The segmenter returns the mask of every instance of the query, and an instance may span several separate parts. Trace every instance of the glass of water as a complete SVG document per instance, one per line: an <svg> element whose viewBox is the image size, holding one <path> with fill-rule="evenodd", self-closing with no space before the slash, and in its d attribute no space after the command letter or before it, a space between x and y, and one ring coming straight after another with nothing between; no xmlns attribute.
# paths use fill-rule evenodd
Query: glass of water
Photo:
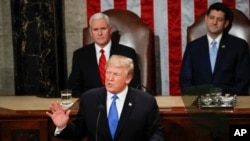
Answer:
<svg viewBox="0 0 250 141"><path fill-rule="evenodd" d="M69 89L63 89L65 90L61 90L61 104L65 106L72 104L72 99L71 101L72 95L72 91Z"/></svg>

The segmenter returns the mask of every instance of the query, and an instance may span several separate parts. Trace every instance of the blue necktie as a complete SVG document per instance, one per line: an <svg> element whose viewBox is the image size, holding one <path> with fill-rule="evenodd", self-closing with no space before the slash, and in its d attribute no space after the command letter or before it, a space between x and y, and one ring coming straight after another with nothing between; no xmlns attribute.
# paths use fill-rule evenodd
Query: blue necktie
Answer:
<svg viewBox="0 0 250 141"><path fill-rule="evenodd" d="M210 56L210 60L211 64L212 72L214 72L214 68L216 60L217 52L217 47L216 46L217 42L216 41L212 41L211 43Z"/></svg>
<svg viewBox="0 0 250 141"><path fill-rule="evenodd" d="M118 123L118 113L116 105L116 99L117 99L119 98L115 95L111 98L113 98L113 100L110 107L108 118L110 131L113 139L114 139L115 134Z"/></svg>

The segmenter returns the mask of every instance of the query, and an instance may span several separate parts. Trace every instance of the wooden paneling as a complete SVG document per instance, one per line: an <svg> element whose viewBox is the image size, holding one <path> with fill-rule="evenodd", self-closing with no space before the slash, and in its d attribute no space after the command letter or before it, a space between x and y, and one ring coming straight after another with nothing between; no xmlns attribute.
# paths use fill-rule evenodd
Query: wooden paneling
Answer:
<svg viewBox="0 0 250 141"><path fill-rule="evenodd" d="M164 129L165 134L168 141L215 141L213 140L228 141L229 139L229 125L250 125L250 107L247 106L249 97L244 97L243 99L239 99L240 102L236 108L232 109L223 109L219 111L196 109L190 110L184 107L177 103L181 100L175 98L167 99L169 98L164 99L157 97L157 101L160 108L160 112L162 120L162 125ZM53 136L55 128L51 120L45 113L48 110L12 110L0 108L0 141L67 141L65 140L59 139ZM71 119L75 118L78 108L78 101L71 108ZM169 106L171 102L175 103L174 105L180 105L178 107Z"/></svg>
<svg viewBox="0 0 250 141"><path fill-rule="evenodd" d="M19 120L17 116L17 119L9 119L1 120L1 128L2 126L1 133L2 133L1 140L6 141L43 141L48 140L49 135L48 134L48 122L46 118L44 119L35 119Z"/></svg>

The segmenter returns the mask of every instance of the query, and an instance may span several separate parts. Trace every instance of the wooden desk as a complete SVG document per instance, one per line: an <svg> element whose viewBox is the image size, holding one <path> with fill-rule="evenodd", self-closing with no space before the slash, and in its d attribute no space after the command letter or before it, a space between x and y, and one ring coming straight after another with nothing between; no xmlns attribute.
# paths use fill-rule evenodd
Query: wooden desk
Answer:
<svg viewBox="0 0 250 141"><path fill-rule="evenodd" d="M54 131L54 126L51 121L49 117L44 112L48 111L49 105L52 101L60 101L60 98L44 98L33 96L0 96L0 141L38 141L36 140L43 141L58 141L60 140L52 136ZM72 117L76 114L76 110L73 110ZM78 100L74 97L73 100L75 102Z"/></svg>
<svg viewBox="0 0 250 141"><path fill-rule="evenodd" d="M232 109L198 109L191 106L196 98L191 96L189 97L175 97L161 96L156 98L159 106L162 119L162 125L166 133L167 139L170 141L211 141L216 140L216 138L220 141L229 141L229 125L243 125L247 124L250 125L250 96L244 96L238 97L237 104L236 108Z"/></svg>
<svg viewBox="0 0 250 141"><path fill-rule="evenodd" d="M156 96L156 99L159 106L162 119L162 125L164 128L168 141L200 141L198 140L207 141L213 141L212 135L218 134L218 137L220 137L220 141L228 141L228 126L232 124L242 125L245 124L250 124L250 97L246 96L238 97L238 103L235 109L226 109L217 111L205 110L200 110L196 108L191 108L189 107L195 99L195 97L166 96L165 96ZM54 131L54 126L45 113L48 109L48 106L51 101L59 101L59 98L43 98L32 96L0 96L0 141L21 141L31 141L39 139L41 141L59 141L59 139L52 136ZM71 117L74 118L77 112L78 106L77 99L74 99L75 103L72 107ZM212 132L217 130L216 129L223 129L218 132ZM220 128L218 128L214 125L219 125Z"/></svg>

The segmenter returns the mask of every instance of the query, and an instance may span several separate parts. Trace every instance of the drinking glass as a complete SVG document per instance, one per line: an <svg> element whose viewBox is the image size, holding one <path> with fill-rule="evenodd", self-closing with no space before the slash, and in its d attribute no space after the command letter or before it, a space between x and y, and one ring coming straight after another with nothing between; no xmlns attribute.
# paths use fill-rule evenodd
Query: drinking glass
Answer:
<svg viewBox="0 0 250 141"><path fill-rule="evenodd" d="M63 89L65 90L61 90L61 104L64 106L70 105L72 102L71 97L72 99L72 91L69 89Z"/></svg>

